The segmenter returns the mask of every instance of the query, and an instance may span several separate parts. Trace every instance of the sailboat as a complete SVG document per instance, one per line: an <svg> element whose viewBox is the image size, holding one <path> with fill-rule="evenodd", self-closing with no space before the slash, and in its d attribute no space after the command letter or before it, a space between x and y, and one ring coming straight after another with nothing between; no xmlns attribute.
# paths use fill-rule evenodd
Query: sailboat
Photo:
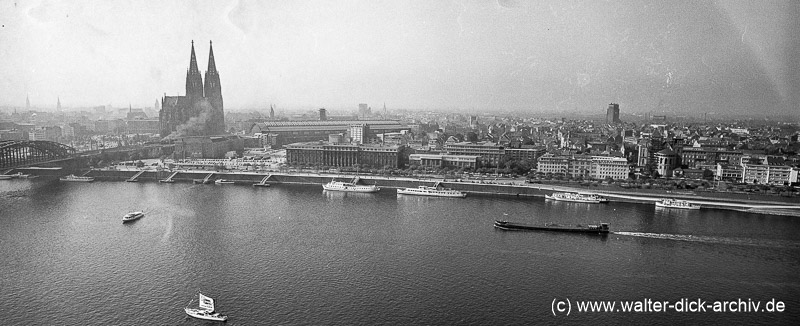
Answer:
<svg viewBox="0 0 800 326"><path fill-rule="evenodd" d="M200 319L216 321L226 321L228 317L220 314L214 311L214 300L210 297L206 296L199 292L198 291L198 295L199 303L198 301L199 308L189 308L189 305L194 301L194 297L184 309L187 315Z"/></svg>

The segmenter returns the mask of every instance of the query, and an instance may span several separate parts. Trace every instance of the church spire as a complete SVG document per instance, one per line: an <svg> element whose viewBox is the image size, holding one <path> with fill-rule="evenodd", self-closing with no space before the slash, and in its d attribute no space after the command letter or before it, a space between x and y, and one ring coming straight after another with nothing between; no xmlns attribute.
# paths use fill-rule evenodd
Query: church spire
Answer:
<svg viewBox="0 0 800 326"><path fill-rule="evenodd" d="M197 65L197 63L193 41L192 40L191 51L190 64L186 79L186 95L190 100L193 104L202 99L204 95L203 88L203 83L201 75Z"/></svg>
<svg viewBox="0 0 800 326"><path fill-rule="evenodd" d="M209 54L208 69L205 73L204 84L204 91L205 97L213 109L210 120L206 124L206 134L211 135L225 134L224 116L223 101L221 91L220 77L216 69L215 61L213 52L213 48L210 40L209 45Z"/></svg>
<svg viewBox="0 0 800 326"><path fill-rule="evenodd" d="M217 72L215 62L213 51L213 48L212 41L209 41L210 46L209 49L209 56L208 67L207 72L211 72L215 73Z"/></svg>
<svg viewBox="0 0 800 326"><path fill-rule="evenodd" d="M189 72L190 74L195 73L199 73L199 69L198 68L193 41L192 39L191 46L191 54Z"/></svg>

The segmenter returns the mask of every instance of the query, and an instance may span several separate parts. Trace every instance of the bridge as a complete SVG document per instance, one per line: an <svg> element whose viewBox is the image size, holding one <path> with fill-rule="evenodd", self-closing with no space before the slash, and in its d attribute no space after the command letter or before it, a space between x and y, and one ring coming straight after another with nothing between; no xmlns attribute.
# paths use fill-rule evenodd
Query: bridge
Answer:
<svg viewBox="0 0 800 326"><path fill-rule="evenodd" d="M13 140L0 140L0 169L9 169L33 165L37 165L45 163L73 158L76 154L76 150L69 146L57 142L47 141Z"/></svg>

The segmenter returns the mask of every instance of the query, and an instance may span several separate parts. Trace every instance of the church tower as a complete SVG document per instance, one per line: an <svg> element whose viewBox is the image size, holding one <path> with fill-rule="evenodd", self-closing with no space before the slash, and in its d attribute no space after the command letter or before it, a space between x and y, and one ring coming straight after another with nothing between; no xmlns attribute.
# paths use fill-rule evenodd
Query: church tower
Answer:
<svg viewBox="0 0 800 326"><path fill-rule="evenodd" d="M225 134L224 115L220 79L214 59L213 50L210 46L208 68L205 74L205 83L198 67L194 44L192 40L190 62L186 77L186 94L182 96L169 96L165 94L161 101L159 113L160 127L160 133L162 137L206 136ZM158 107L158 100L154 106Z"/></svg>
<svg viewBox="0 0 800 326"><path fill-rule="evenodd" d="M223 134L225 130L224 120L223 101L221 93L221 89L220 78L216 67L213 50L213 45L211 41L209 43L209 52L208 67L205 73L205 82L204 87L205 97L213 109L213 110L207 122L207 133L213 135Z"/></svg>
<svg viewBox="0 0 800 326"><path fill-rule="evenodd" d="M192 40L191 51L190 64L189 68L187 72L186 83L186 95L193 104L203 98L203 88L202 79L197 63L193 41Z"/></svg>

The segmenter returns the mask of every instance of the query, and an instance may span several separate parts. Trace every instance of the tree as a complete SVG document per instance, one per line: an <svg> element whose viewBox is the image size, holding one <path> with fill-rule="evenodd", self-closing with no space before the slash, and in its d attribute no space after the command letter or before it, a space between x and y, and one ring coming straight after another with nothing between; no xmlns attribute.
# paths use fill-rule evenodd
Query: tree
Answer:
<svg viewBox="0 0 800 326"><path fill-rule="evenodd" d="M471 131L466 134L466 141L471 142L477 142L478 140L478 136L475 132L471 132Z"/></svg>
<svg viewBox="0 0 800 326"><path fill-rule="evenodd" d="M714 172L708 169L704 169L703 172L702 178L706 180L712 180L714 177Z"/></svg>

